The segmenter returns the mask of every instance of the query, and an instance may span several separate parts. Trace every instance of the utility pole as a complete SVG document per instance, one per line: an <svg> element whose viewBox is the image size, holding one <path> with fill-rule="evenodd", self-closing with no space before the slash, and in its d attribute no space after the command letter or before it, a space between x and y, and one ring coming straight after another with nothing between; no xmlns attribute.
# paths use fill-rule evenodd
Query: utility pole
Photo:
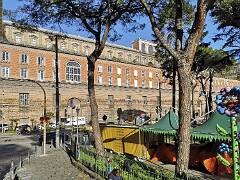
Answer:
<svg viewBox="0 0 240 180"><path fill-rule="evenodd" d="M4 37L3 32L4 32L3 29L3 0L0 0L0 42L4 41L3 40L3 35Z"/></svg>
<svg viewBox="0 0 240 180"><path fill-rule="evenodd" d="M59 125L60 127L59 118L60 120L59 113L59 81L58 66L58 35L55 35L55 56L56 54L55 63L55 74L56 72L55 76L56 80L55 79L56 83L56 86L55 84L56 88L55 88L56 90L56 99L55 97L56 101L56 148L59 148Z"/></svg>
<svg viewBox="0 0 240 180"><path fill-rule="evenodd" d="M161 83L159 80L159 98L158 96L159 100L158 98L159 104L159 118L163 117L161 116L162 110L161 96Z"/></svg>

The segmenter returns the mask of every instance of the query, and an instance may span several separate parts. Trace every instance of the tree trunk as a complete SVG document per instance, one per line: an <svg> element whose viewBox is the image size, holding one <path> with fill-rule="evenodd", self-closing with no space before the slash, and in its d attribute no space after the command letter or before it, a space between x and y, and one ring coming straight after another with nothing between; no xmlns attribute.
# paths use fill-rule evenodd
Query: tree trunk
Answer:
<svg viewBox="0 0 240 180"><path fill-rule="evenodd" d="M95 66L96 58L95 58L91 56L87 58L88 60L88 90L90 103L91 115L91 119L93 131L95 142L96 150L98 155L102 155L104 152L104 150L102 138L99 124L98 119L98 106L96 101L94 85L94 70Z"/></svg>
<svg viewBox="0 0 240 180"><path fill-rule="evenodd" d="M177 60L173 59L173 72L172 87L172 104L173 110L175 113L176 103L176 61Z"/></svg>
<svg viewBox="0 0 240 180"><path fill-rule="evenodd" d="M177 177L186 179L188 168L190 149L190 136L191 114L191 95L192 91L191 66L189 66L187 62L183 60L181 60L181 64L178 69L179 73L179 94L182 94L179 98L179 121L178 138L177 161L176 170L175 172Z"/></svg>
<svg viewBox="0 0 240 180"><path fill-rule="evenodd" d="M213 107L212 100L212 89L213 77L213 73L211 69L210 68L209 75L209 90L208 99L209 107L209 111L212 111Z"/></svg>
<svg viewBox="0 0 240 180"><path fill-rule="evenodd" d="M192 101L192 116L194 120L195 118L195 104L194 97L196 85L195 83L194 86L192 81L192 97L191 95Z"/></svg>

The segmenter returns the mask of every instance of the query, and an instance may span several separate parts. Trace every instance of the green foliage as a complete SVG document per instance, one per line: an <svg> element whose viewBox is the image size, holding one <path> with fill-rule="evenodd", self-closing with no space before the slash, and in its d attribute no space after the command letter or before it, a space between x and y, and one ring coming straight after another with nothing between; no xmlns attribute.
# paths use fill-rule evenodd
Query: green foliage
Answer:
<svg viewBox="0 0 240 180"><path fill-rule="evenodd" d="M46 117L50 119L49 120L53 118L54 117L54 113L52 112L46 112Z"/></svg>
<svg viewBox="0 0 240 180"><path fill-rule="evenodd" d="M171 179L169 180L174 179L174 174L173 172L160 167L156 168L152 166L148 165L143 162L138 162L131 160L127 159L124 155L119 155L115 154L107 153L106 152L104 156L98 156L96 159L96 150L93 148L90 148L86 149L80 149L80 152L79 161L89 168L97 170L99 172L107 172L109 164L110 166L111 164L112 169L119 169L124 179L134 180L137 179L142 179L151 180L164 178ZM130 172L124 170L124 162L127 160L130 162Z"/></svg>
<svg viewBox="0 0 240 180"><path fill-rule="evenodd" d="M192 72L193 71L197 74L204 71L208 69L210 69L214 72L218 72L218 73L222 72L228 68L233 66L235 63L234 59L225 51L223 50L214 49L206 46L207 45L200 45L197 50L192 68Z"/></svg>
<svg viewBox="0 0 240 180"><path fill-rule="evenodd" d="M215 41L220 40L224 40L225 42L223 48L228 47L226 48L230 48L230 52L234 55L240 55L240 40L239 42L240 36L240 0L217 0L215 4L212 8L211 15L215 20L216 23L218 23L218 30L220 30L220 32L216 35L214 39Z"/></svg>
<svg viewBox="0 0 240 180"><path fill-rule="evenodd" d="M15 118L13 118L8 120L12 121L11 122L11 126L15 131L18 126L18 124L20 120L21 119Z"/></svg>

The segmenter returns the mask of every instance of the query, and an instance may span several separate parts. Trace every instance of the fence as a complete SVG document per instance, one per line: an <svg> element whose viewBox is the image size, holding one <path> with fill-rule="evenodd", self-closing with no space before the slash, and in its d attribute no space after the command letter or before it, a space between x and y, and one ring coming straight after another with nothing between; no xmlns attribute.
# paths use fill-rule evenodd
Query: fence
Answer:
<svg viewBox="0 0 240 180"><path fill-rule="evenodd" d="M94 148L87 146L76 146L75 141L71 140L70 146L69 147L73 155L76 160L87 168L94 172L102 178L106 178L113 169L117 170L119 175L125 180L152 180L158 179L159 180L177 180L179 179L174 177L174 172L161 167L155 167L144 162L134 159L128 157L124 155L116 154L108 152L104 152L104 156L97 155Z"/></svg>

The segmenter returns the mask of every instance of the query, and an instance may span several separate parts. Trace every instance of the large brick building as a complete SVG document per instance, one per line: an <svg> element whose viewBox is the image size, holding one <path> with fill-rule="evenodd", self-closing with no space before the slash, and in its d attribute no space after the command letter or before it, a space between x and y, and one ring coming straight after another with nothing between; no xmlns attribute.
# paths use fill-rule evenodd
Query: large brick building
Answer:
<svg viewBox="0 0 240 180"><path fill-rule="evenodd" d="M75 97L80 99L81 116L84 116L90 119L90 112L87 88L87 56L94 48L94 40L71 35L65 35L55 32L42 29L31 31L22 31L10 22L4 21L3 26L3 34L0 46L0 107L4 114L5 121L12 119L18 118L21 123L30 123L31 120L38 120L43 113L43 92L37 83L41 85L46 92L47 98L47 111L55 112L55 57L54 41L50 38L56 34L60 37L58 42L59 56L60 101L60 116L64 118L69 99ZM157 117L156 108L159 104L159 82L161 82L162 106L163 112L169 108L171 104L171 87L162 77L159 63L154 59L155 45L151 42L139 39L132 43L132 48L122 46L108 43L96 65L95 74L95 86L97 102L99 107L99 118L106 114L109 119L117 119L117 108L128 109L139 109L145 111L154 119ZM226 83L233 85L239 83L236 81L221 79L214 79L214 87L216 91ZM72 114L68 107L68 115ZM201 106L196 103L197 109ZM197 94L196 100L199 99ZM74 116L77 114L73 111Z"/></svg>
<svg viewBox="0 0 240 180"><path fill-rule="evenodd" d="M43 93L40 87L35 83L27 79L36 81L41 84L46 92L47 98L47 111L55 112L55 58L54 41L51 40L51 36L57 34L60 36L58 45L59 51L59 68L60 90L60 114L62 118L65 115L64 110L67 106L69 98L76 97L82 101L80 105L82 116L90 117L87 87L87 63L86 56L91 52L94 47L93 40L76 36L68 35L63 36L59 33L41 29L34 31L22 31L18 28L14 27L11 22L4 21L3 26L3 40L0 45L1 58L0 61L0 78L0 94L1 98L0 102L1 108L4 112L6 120L15 118L19 118L21 123L29 123L31 119L39 119L43 112ZM108 43L101 57L96 64L95 74L96 96L99 107L99 118L105 113L111 119L116 119L116 112L118 108L127 109L140 109L149 113L152 117L156 117L155 109L158 103L158 87L161 80L161 73L158 62L155 61L154 54L154 44L140 39L133 43L133 48L126 47ZM163 87L167 89L166 93L169 94L169 85L163 83ZM168 108L169 104L163 103L164 108ZM170 101L165 94L164 101Z"/></svg>

